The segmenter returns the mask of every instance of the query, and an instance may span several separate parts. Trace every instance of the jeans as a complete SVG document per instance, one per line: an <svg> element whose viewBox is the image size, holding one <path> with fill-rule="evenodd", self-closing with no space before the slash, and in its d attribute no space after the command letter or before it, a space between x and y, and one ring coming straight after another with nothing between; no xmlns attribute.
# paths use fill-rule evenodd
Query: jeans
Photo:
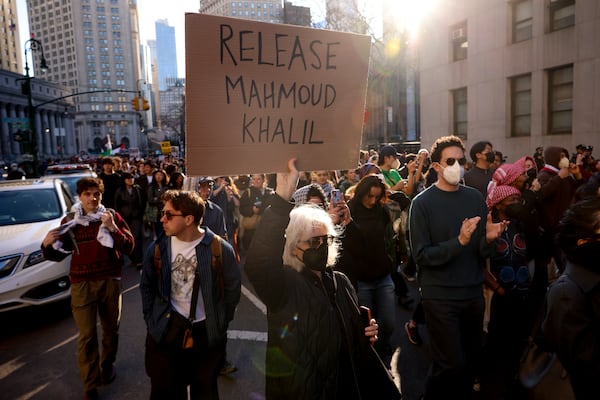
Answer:
<svg viewBox="0 0 600 400"><path fill-rule="evenodd" d="M190 399L195 400L219 400L217 379L224 359L224 345L209 349L205 322L193 324L192 331L194 343L192 349L186 350L178 348L169 347L164 343L156 343L149 333L146 338L145 366L147 374L151 380L151 400L188 400L187 386L190 386Z"/></svg>
<svg viewBox="0 0 600 400"><path fill-rule="evenodd" d="M78 363L81 377L86 391L96 388L100 384L101 369L110 368L115 361L118 345L118 331L121 317L122 295L122 285L120 280L115 278L97 281L87 281L71 284L71 304L73 316L79 330L78 343ZM100 318L102 334L102 354L99 353L96 323L97 319L96 314Z"/></svg>
<svg viewBox="0 0 600 400"><path fill-rule="evenodd" d="M379 340L374 344L381 357L390 350L390 340L394 328L396 311L394 287L390 274L386 274L382 279L370 282L358 281L358 289L357 293L360 305L368 307L372 310L372 316L376 319L379 326Z"/></svg>

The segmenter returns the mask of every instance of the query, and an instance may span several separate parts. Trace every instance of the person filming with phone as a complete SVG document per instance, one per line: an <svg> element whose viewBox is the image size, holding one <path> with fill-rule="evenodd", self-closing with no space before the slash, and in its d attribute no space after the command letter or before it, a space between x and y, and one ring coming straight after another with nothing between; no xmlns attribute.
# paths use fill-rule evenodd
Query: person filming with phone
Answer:
<svg viewBox="0 0 600 400"><path fill-rule="evenodd" d="M290 201L296 188L299 174L295 165L295 158L288 162L288 172L277 174L277 189L257 228L255 237L248 251L245 270L259 297L267 305L268 339L266 355L266 399L303 399L310 398L333 399L362 399L373 398L400 399L401 395L395 383L371 346L377 339L378 327L374 319L369 319L367 327L363 324L357 296L348 278L334 268L340 249L340 234L327 211L317 205L307 204L295 207ZM346 226L351 220L346 207L340 207L338 226Z"/></svg>

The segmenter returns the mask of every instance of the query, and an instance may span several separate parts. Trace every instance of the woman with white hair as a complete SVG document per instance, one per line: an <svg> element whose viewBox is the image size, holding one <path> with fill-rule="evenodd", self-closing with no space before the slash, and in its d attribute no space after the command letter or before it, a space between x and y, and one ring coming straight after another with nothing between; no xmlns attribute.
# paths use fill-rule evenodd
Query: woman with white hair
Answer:
<svg viewBox="0 0 600 400"><path fill-rule="evenodd" d="M333 270L339 251L339 235L329 214L319 206L305 205L294 208L289 201L296 187L299 174L293 158L288 164L288 173L277 175L277 191L257 228L256 234L247 255L245 270L259 297L267 306L268 330L269 334L266 357L266 399L352 399L375 398L398 399L401 395L370 345L375 342L378 328L374 318L363 324L356 294L349 280L343 273ZM345 226L351 221L347 207L343 204L333 209L335 222Z"/></svg>

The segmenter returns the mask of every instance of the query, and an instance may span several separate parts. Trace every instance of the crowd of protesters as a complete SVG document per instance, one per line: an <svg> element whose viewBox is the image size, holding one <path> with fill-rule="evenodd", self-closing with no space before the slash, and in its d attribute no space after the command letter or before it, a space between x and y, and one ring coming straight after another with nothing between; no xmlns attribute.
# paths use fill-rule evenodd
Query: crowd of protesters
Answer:
<svg viewBox="0 0 600 400"><path fill-rule="evenodd" d="M218 373L230 374L238 368L226 358L226 329L239 298L239 274L227 275L228 296L205 300L192 316L192 300L173 290L193 292L195 287L185 279L195 276L186 257L176 260L172 247L198 257L198 271L210 267L212 238L219 235L230 268L239 269L249 256L250 277L271 310L297 311L309 305L299 298L288 304L259 274L256 256L262 263L277 255L261 253L276 243L282 245L274 251L285 253L283 269L290 268L328 287L324 276L347 286L352 298L339 300L348 309L336 317L356 327L354 311L346 302L370 308L376 329L366 331L383 363L389 366L394 349L390 339L397 324L395 306L412 308L412 319L401 323L412 345L429 344L432 364L425 382L424 399L467 398L474 389L485 399L525 399L527 394L516 378L520 359L532 324L545 300L547 289L558 277L581 267L595 278L582 289L595 306L580 312L579 321L589 349L577 349L562 342L556 330L551 334L558 352L574 375L573 384L589 385L590 379L600 378L598 294L600 290L598 262L576 257L579 245L591 256L600 235L600 210L593 208L600 196L600 161L594 160L592 146L578 145L574 154L562 147L550 146L509 161L488 141L476 142L467 150L459 137L440 137L431 148L413 153L400 153L392 146L384 146L377 151L361 151L359 165L354 169L333 171L298 171L292 188L288 177L250 173L233 176L186 176L184 161L170 157L132 161L116 156L103 158L93 162L99 180L88 184L100 190L103 210L110 209L136 244L128 255L132 265L142 270L145 317L148 325L146 369L153 380L152 398L167 398L170 390L182 393L181 386L192 385L192 393L218 398L214 387ZM220 346L218 354L198 353L203 362L192 364L183 352L174 357L162 334L170 329L160 323L161 313L172 308L156 308L156 300L171 297L174 311L194 322L193 334L199 343ZM299 381L267 378L271 392L294 397L289 388L302 388L313 397L347 395L351 387L329 382L319 387L301 386ZM567 236L563 215L581 215L575 203L591 202L587 218L595 218L596 226L588 221L580 244L553 245L557 235ZM320 243L311 243L312 238L297 238L291 249L282 235L292 211L292 221L315 218L320 227ZM196 371L180 379L173 370L152 368L154 362L183 363ZM569 321L568 310L562 304L560 312L549 309L547 327L556 327L557 321ZM316 265L312 257L324 257L313 253L323 245L338 256ZM330 360L334 363L354 362L355 355L342 352ZM288 285L305 285L305 277L280 275ZM114 356L99 370L112 379ZM206 307L215 307L219 321L207 320ZM298 351L305 343L297 342L290 349L292 357L301 357ZM281 257L272 262L273 273L281 274ZM408 284L419 286L418 299L409 295ZM578 352L589 351L594 355L579 363ZM54 234L44 243L47 252L59 235ZM354 372L342 368L328 379ZM359 335L345 338L353 343L363 342ZM265 219L271 222L273 229L260 228ZM277 346L289 346L285 339L277 338ZM173 273L173 280L159 275L165 271ZM329 275L329 268L345 275ZM302 368L313 368L307 358ZM426 328L428 341L419 332ZM319 343L319 332L310 342ZM271 208L279 215L268 217ZM293 235L311 234L294 230ZM209 371L210 378L198 378ZM329 214L330 222L320 220Z"/></svg>

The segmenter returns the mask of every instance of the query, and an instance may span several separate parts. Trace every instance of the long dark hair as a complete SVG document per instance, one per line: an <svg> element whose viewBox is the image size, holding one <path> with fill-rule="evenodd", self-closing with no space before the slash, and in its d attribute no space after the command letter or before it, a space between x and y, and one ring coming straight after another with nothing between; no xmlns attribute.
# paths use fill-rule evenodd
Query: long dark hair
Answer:
<svg viewBox="0 0 600 400"><path fill-rule="evenodd" d="M380 176L374 175L368 175L363 177L356 186L353 197L350 203L351 210L356 204L361 203L363 198L368 195L372 187L377 187L381 188L382 193L378 203L381 206L387 202L387 186L383 181Z"/></svg>
<svg viewBox="0 0 600 400"><path fill-rule="evenodd" d="M152 175L153 177L151 184L154 187L159 187L159 186L156 179L156 174L158 173L162 173L164 177L163 184L164 187L166 187L168 183L168 177L164 169L157 169L155 170L154 170Z"/></svg>

